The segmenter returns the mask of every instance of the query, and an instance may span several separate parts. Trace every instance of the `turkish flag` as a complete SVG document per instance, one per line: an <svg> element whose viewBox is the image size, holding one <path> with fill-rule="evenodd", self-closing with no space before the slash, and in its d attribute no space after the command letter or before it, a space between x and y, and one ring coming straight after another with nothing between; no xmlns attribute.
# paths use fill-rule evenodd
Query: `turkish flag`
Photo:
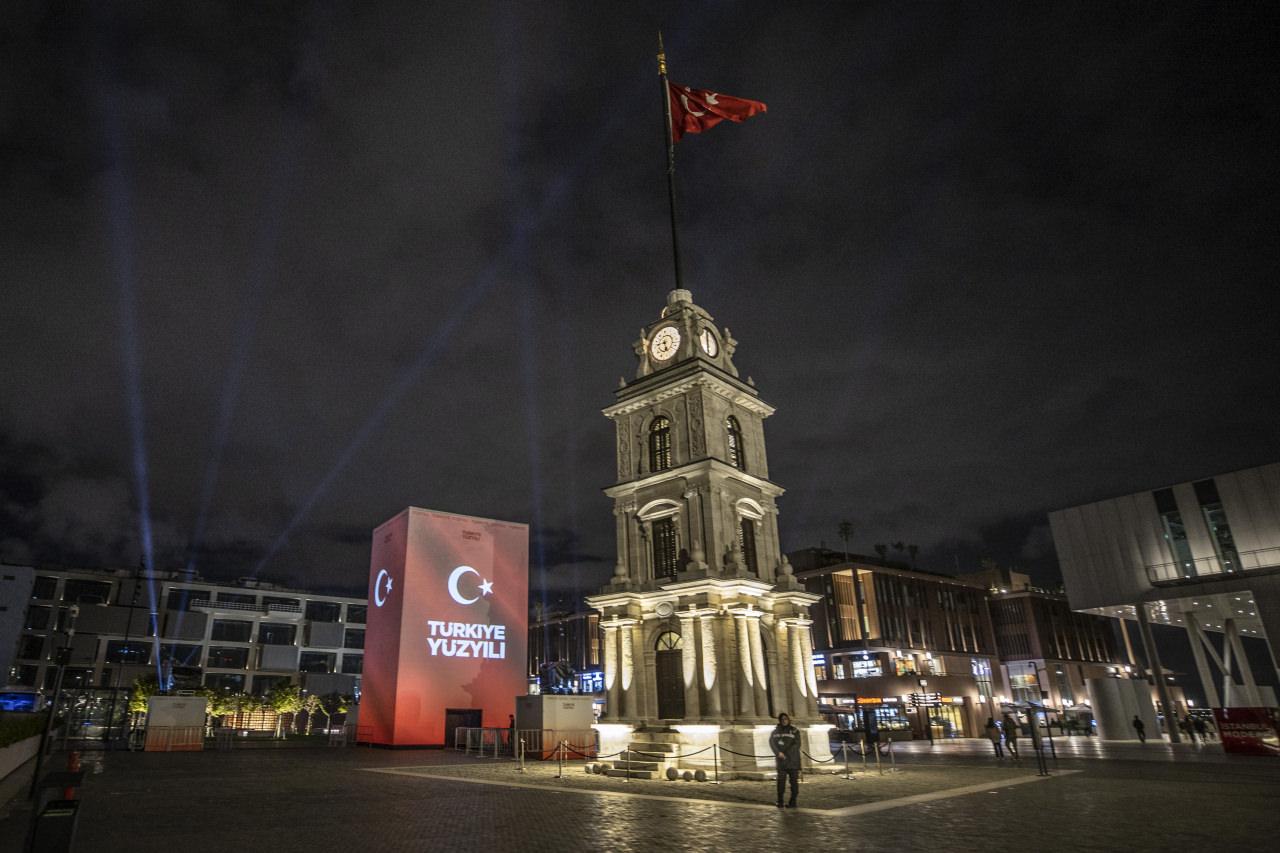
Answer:
<svg viewBox="0 0 1280 853"><path fill-rule="evenodd" d="M762 102L730 96L706 90L695 89L668 82L671 113L672 141L679 141L684 134L704 132L722 121L727 120L738 123L756 114L766 112L767 106Z"/></svg>

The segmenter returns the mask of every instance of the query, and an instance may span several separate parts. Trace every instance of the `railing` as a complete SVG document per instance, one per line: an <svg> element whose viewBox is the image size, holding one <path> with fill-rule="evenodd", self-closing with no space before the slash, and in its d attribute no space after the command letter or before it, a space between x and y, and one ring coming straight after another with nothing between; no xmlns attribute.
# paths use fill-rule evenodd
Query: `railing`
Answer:
<svg viewBox="0 0 1280 853"><path fill-rule="evenodd" d="M276 603L258 604L254 603L213 601L206 599L191 599L188 603L189 608L196 609L226 610L265 613L278 613L301 614L304 609L299 605L295 605Z"/></svg>
<svg viewBox="0 0 1280 853"><path fill-rule="evenodd" d="M1203 557L1171 562L1147 565L1145 569L1149 582L1154 585L1165 585L1194 582L1206 578L1217 578L1226 575L1280 568L1280 547L1235 552L1235 558Z"/></svg>
<svg viewBox="0 0 1280 853"><path fill-rule="evenodd" d="M566 742L578 752L593 757L598 753L598 741L596 730L513 730L509 728L491 728L457 727L454 733L454 748L467 754L482 757L516 757L519 753L518 745L523 742L523 752L527 757L543 759L553 757L562 741Z"/></svg>

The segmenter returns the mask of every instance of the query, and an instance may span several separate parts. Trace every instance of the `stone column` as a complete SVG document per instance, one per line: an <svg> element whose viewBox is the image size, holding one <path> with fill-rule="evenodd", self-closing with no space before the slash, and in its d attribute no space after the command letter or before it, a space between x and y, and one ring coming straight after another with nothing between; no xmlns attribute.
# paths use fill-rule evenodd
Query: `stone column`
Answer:
<svg viewBox="0 0 1280 853"><path fill-rule="evenodd" d="M775 644L777 651L777 667L774 680L775 700L780 706L774 710L783 711L794 717L797 704L795 697L795 688L792 677L792 655L787 624L785 620L777 619L774 626Z"/></svg>
<svg viewBox="0 0 1280 853"><path fill-rule="evenodd" d="M735 681L738 687L738 718L743 719L756 717L754 677L748 633L748 618L738 613L735 618L739 664Z"/></svg>
<svg viewBox="0 0 1280 853"><path fill-rule="evenodd" d="M654 662L655 651L652 647L646 648L642 622L635 622L630 632L631 636L634 670L632 688L633 701L629 706L632 718L646 718L656 715L656 693L651 688L650 671Z"/></svg>
<svg viewBox="0 0 1280 853"><path fill-rule="evenodd" d="M604 628L604 677L607 694L607 717L612 720L617 720L621 718L621 682L619 669L618 648L618 630L616 625L606 624Z"/></svg>
<svg viewBox="0 0 1280 853"><path fill-rule="evenodd" d="M622 716L633 718L637 716L634 652L632 638L633 628L631 623L622 623L620 637L620 676L622 696Z"/></svg>
<svg viewBox="0 0 1280 853"><path fill-rule="evenodd" d="M697 636L695 629L695 615L691 612L683 612L679 614L681 629L682 672L684 684L685 720L695 720L701 718L701 707L699 685L700 676L698 671Z"/></svg>
<svg viewBox="0 0 1280 853"><path fill-rule="evenodd" d="M804 669L801 633L803 629L795 620L790 620L787 624L791 662L790 692L792 703L792 715L799 719L807 705L808 682Z"/></svg>
<svg viewBox="0 0 1280 853"><path fill-rule="evenodd" d="M698 618L701 635L701 670L700 677L706 694L705 717L718 720L721 716L720 692L721 688L720 680L721 676L717 668L718 657L716 648L717 642L714 629L715 614L705 613Z"/></svg>
<svg viewBox="0 0 1280 853"><path fill-rule="evenodd" d="M797 626L800 632L801 664L804 673L807 690L806 703L807 717L815 721L818 717L818 707L816 678L812 663L812 641L809 627L812 623L808 619L797 622Z"/></svg>
<svg viewBox="0 0 1280 853"><path fill-rule="evenodd" d="M759 613L752 613L745 618L754 673L754 687L756 710L758 716L767 717L770 713L766 675L767 663L765 659L762 640L760 632L761 626Z"/></svg>

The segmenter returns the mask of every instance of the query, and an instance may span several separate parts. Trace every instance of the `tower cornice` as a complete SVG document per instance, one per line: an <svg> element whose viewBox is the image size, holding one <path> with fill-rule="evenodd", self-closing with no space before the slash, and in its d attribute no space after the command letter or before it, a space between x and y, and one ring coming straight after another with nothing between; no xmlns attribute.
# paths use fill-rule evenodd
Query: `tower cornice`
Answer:
<svg viewBox="0 0 1280 853"><path fill-rule="evenodd" d="M755 389L707 364L694 360L678 366L669 377L660 373L652 374L617 391L618 402L602 410L603 414L610 418L645 409L660 401L681 395L699 386L763 418L774 414L775 408L760 399Z"/></svg>
<svg viewBox="0 0 1280 853"><path fill-rule="evenodd" d="M655 485L708 469L719 474L725 479L735 479L752 486L775 499L785 493L785 489L769 480L745 472L714 457L690 462L678 467L667 469L639 478L620 482L603 489L606 495L615 499L648 486Z"/></svg>

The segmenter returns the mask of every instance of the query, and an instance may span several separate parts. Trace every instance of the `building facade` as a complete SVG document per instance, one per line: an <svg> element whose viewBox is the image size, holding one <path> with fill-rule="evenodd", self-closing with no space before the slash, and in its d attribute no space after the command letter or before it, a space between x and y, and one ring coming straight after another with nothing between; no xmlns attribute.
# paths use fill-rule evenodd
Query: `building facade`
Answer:
<svg viewBox="0 0 1280 853"><path fill-rule="evenodd" d="M363 638L367 609L366 599L312 594L245 579L235 584L217 583L178 573L155 573L156 617L153 621L147 581L131 571L70 570L37 568L25 603L23 625L7 675L10 684L52 691L56 675L55 652L68 644L72 652L64 674L64 687L70 690L128 689L136 678L150 676L170 682L176 690L199 687L263 695L279 683L300 683L314 693L358 693L363 663Z"/></svg>
<svg viewBox="0 0 1280 853"><path fill-rule="evenodd" d="M1273 641L1280 633L1280 464L1270 464L1050 512L1049 520L1071 607L1135 621L1164 708L1175 708L1149 626L1153 622L1183 628L1187 633L1205 695L1211 707L1276 705L1274 690L1259 684L1241 638L1266 640L1272 677L1278 676ZM1176 727L1169 726L1172 739L1179 739Z"/></svg>
<svg viewBox="0 0 1280 853"><path fill-rule="evenodd" d="M798 575L808 591L821 598L813 608L814 668L821 708L844 729L877 731L882 737L936 738L978 736L987 717L996 713L1002 688L995 640L987 610L985 587L944 575L845 559L838 554L820 549L808 549L790 554Z"/></svg>
<svg viewBox="0 0 1280 853"><path fill-rule="evenodd" d="M1062 710L1073 724L1087 725L1090 715L1087 679L1113 677L1125 672L1126 663L1116 640L1116 619L1072 610L1065 595L1034 587L1026 574L997 569L960 576L988 587L988 606L1000 662L1004 669L1010 698L1015 703L1035 703Z"/></svg>
<svg viewBox="0 0 1280 853"><path fill-rule="evenodd" d="M779 550L776 500L784 491L770 480L762 421L774 412L749 381L742 381L733 360L738 342L683 290L673 290L657 320L645 326L634 348L638 363L635 378L617 389L615 403L603 411L616 428L616 484L604 490L614 503L618 554L611 583L586 601L599 614L604 636L603 656L607 725L601 727L602 749L629 742L638 729L674 726L691 745L717 743L744 755L768 754L767 736L776 714L787 711L806 734L809 755L829 754L810 665L809 606L818 599L801 588Z"/></svg>

